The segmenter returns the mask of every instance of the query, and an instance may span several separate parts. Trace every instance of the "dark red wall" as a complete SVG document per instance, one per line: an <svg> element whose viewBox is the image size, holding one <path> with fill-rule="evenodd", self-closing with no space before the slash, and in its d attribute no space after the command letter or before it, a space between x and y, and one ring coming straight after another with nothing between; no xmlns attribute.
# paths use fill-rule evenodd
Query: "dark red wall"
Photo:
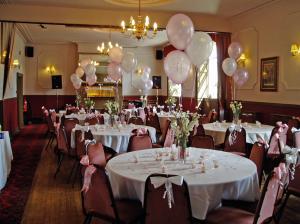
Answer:
<svg viewBox="0 0 300 224"><path fill-rule="evenodd" d="M17 110L18 112L17 103L17 98L11 98L9 99L5 99L2 101L3 105L3 129L8 131L13 135L18 129L18 117Z"/></svg>
<svg viewBox="0 0 300 224"><path fill-rule="evenodd" d="M57 109L56 107L57 103L57 99L56 95L26 95L24 96L29 104L29 108L31 115L32 118L39 118L42 116L41 111L41 107L44 106L48 109ZM66 104L75 104L76 95L58 95L58 109L64 109Z"/></svg>

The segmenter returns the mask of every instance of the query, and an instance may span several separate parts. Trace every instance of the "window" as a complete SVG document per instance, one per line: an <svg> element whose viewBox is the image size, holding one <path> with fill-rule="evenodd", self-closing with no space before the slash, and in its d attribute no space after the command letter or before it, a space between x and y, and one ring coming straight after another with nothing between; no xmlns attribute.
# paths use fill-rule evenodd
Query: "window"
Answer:
<svg viewBox="0 0 300 224"><path fill-rule="evenodd" d="M218 96L218 75L217 54L217 49L216 44L217 43L213 42L213 48L212 53L209 58L199 69L197 73L197 99L199 103L203 98L211 98L216 99Z"/></svg>
<svg viewBox="0 0 300 224"><path fill-rule="evenodd" d="M169 78L168 80L168 96L181 97L181 93L182 87L181 89L181 84L177 84L173 83Z"/></svg>

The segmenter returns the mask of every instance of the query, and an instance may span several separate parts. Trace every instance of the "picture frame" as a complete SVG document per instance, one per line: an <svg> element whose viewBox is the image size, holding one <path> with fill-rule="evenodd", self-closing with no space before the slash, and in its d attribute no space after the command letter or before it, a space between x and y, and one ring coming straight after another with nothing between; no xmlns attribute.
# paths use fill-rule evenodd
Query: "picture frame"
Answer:
<svg viewBox="0 0 300 224"><path fill-rule="evenodd" d="M269 91L273 92L278 91L278 85L279 61L279 57L271 57L267 58L262 58L261 60L261 64L260 83L260 91Z"/></svg>
<svg viewBox="0 0 300 224"><path fill-rule="evenodd" d="M161 89L161 76L152 76L153 85L152 89Z"/></svg>

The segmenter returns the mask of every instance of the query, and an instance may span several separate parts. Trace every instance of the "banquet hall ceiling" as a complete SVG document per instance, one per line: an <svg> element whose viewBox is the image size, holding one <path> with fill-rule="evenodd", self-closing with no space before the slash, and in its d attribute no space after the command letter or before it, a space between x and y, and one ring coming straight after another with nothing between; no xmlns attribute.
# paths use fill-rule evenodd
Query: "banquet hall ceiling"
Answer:
<svg viewBox="0 0 300 224"><path fill-rule="evenodd" d="M156 11L181 12L188 12L201 13L222 16L226 17L230 17L246 12L250 10L271 2L275 1L277 0L142 0L142 8L147 8L147 10ZM0 2L6 2L9 4L22 4L31 5L52 6L62 7L79 8L85 8L119 10L125 9L127 10L131 7L137 8L138 0L88 0L90 1L82 0L3 0Z"/></svg>

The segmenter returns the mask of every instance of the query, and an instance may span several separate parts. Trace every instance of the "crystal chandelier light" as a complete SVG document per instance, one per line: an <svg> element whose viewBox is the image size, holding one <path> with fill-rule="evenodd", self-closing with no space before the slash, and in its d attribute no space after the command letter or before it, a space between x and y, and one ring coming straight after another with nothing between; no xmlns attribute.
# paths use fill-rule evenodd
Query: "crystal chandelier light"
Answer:
<svg viewBox="0 0 300 224"><path fill-rule="evenodd" d="M111 39L111 29L109 32L109 41L106 45L103 41L100 46L97 46L97 50L100 54L104 55L108 55L109 52L111 48L116 47L120 47L122 50L122 47L117 43L115 43L115 45L112 44Z"/></svg>
<svg viewBox="0 0 300 224"><path fill-rule="evenodd" d="M151 36L148 35L148 33L150 26L150 19L147 15L145 18L143 23L143 18L141 15L141 0L139 0L139 8L137 20L135 21L133 17L131 15L128 27L126 27L126 24L124 20L121 22L122 33L128 33L129 35L134 37L138 39L138 40L146 38L154 38L157 33L158 26L156 22L153 23L152 29L153 31Z"/></svg>

